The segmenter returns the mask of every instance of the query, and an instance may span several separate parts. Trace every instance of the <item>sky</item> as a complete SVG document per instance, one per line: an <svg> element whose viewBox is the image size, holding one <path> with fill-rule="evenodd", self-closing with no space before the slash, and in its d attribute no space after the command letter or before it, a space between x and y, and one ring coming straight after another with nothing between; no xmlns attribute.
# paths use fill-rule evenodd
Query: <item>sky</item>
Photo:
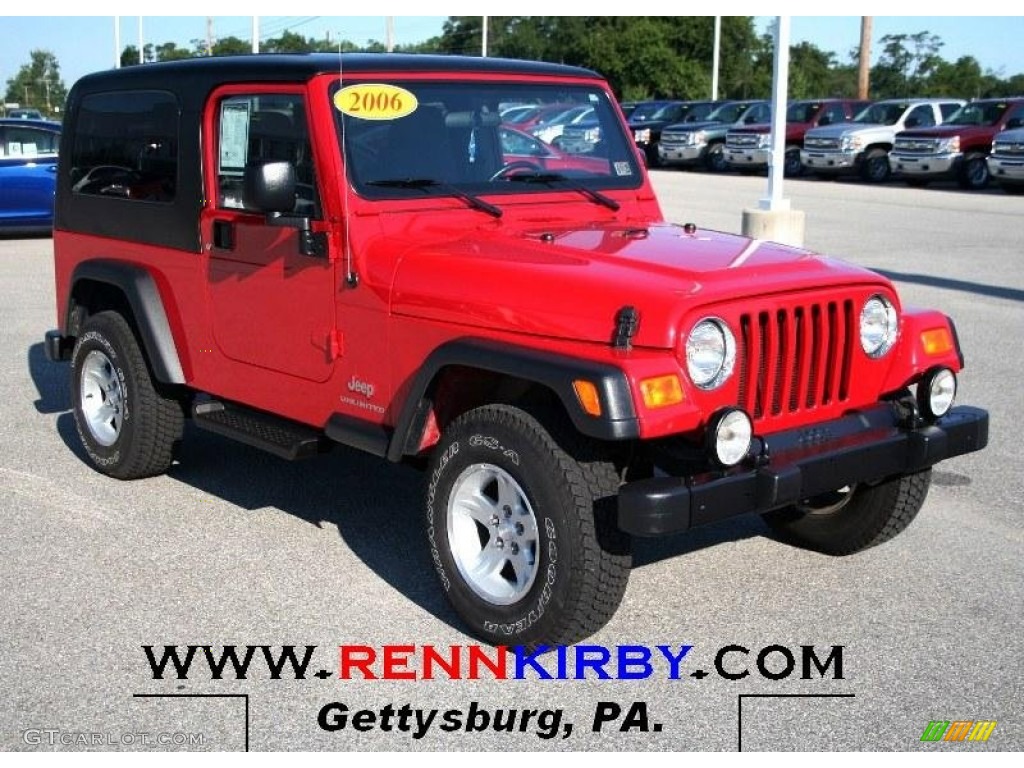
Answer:
<svg viewBox="0 0 1024 768"><path fill-rule="evenodd" d="M79 17L0 16L0 85L6 91L6 83L28 59L32 49L50 49L57 57L66 87L84 74L113 66L115 55L115 13L138 12L141 4L137 2L103 2L90 6L112 15ZM880 37L892 33L914 33L925 30L938 35L945 44L939 53L949 61L972 54L982 65L1005 78L1024 71L1024 17L983 17L924 16L874 16L873 59L881 52ZM261 38L274 37L286 29L308 36L348 39L358 44L385 39L385 16L263 16L259 17ZM802 4L787 2L776 11L793 13L791 28L792 42L808 41L827 51L835 51L840 62L846 62L848 52L859 44L860 16L798 16ZM186 16L143 16L142 29L145 42L157 44L170 41L189 48L192 40L206 38L207 17L200 15ZM401 44L420 42L439 33L446 16L394 16L395 42ZM242 4L232 0L208 0L207 4L181 0L174 5L187 12L216 10L257 12L280 9L280 3L270 4L257 0ZM211 16L214 36L235 36L249 41L252 27L252 15ZM120 46L139 45L139 16L120 15ZM437 9L453 14L488 10L487 4L453 2ZM340 2L327 4L320 0L302 0L301 9L312 13L344 7ZM653 4L651 12L679 10L678 4ZM517 13L531 12L534 3L523 0L513 8ZM766 30L770 17L757 16L758 31ZM750 12L741 4L727 8L734 13ZM433 3L419 3L417 10L434 10ZM512 11L494 5L490 10L496 13ZM756 3L756 9L764 11L764 3ZM903 3L906 7L928 4Z"/></svg>

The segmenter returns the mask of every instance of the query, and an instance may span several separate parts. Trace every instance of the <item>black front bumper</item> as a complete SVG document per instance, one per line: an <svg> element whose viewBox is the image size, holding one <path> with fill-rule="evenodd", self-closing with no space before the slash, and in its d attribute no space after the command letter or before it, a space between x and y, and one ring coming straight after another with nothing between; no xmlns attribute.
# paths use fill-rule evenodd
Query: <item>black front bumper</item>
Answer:
<svg viewBox="0 0 1024 768"><path fill-rule="evenodd" d="M618 500L618 521L620 529L637 536L654 536L680 532L697 526L746 513L771 511L852 484L879 480L920 471L950 457L980 450L988 443L988 411L966 406L957 407L935 424L912 427L901 426L901 418L895 407L887 404L810 427L774 434L763 439L757 466L741 465L730 470L687 477L656 477L628 483L621 488Z"/></svg>

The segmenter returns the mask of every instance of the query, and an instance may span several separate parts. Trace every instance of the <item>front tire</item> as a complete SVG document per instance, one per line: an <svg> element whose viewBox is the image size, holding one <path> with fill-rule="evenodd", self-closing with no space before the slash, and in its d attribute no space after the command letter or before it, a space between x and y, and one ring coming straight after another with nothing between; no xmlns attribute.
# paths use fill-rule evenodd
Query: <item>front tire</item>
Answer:
<svg viewBox="0 0 1024 768"><path fill-rule="evenodd" d="M725 156L724 148L724 143L720 142L716 142L709 147L705 159L705 166L708 171L714 173L723 173L729 170L730 166Z"/></svg>
<svg viewBox="0 0 1024 768"><path fill-rule="evenodd" d="M921 472L888 480L877 485L848 487L798 505L763 514L765 521L781 539L798 546L831 555L849 555L885 542L904 530L913 520L926 499L931 479L931 468Z"/></svg>
<svg viewBox="0 0 1024 768"><path fill-rule="evenodd" d="M872 183L882 183L888 180L891 175L891 168L889 162L888 154L883 148L875 148L868 151L864 159L860 169L861 177L864 181Z"/></svg>
<svg viewBox="0 0 1024 768"><path fill-rule="evenodd" d="M163 396L157 391L131 328L118 312L104 311L89 317L77 339L72 356L71 390L75 423L80 439L92 465L100 472L119 479L134 479L162 473L171 465L174 445L182 437L183 413L177 401Z"/></svg>
<svg viewBox="0 0 1024 768"><path fill-rule="evenodd" d="M990 179L990 175L985 155L977 151L966 155L963 160L958 179L958 183L961 188L969 190L981 190L988 186Z"/></svg>
<svg viewBox="0 0 1024 768"><path fill-rule="evenodd" d="M784 176L791 178L797 178L803 175L804 169L800 154L801 150L799 146L791 146L786 148L784 160Z"/></svg>
<svg viewBox="0 0 1024 768"><path fill-rule="evenodd" d="M625 591L632 559L630 538L615 525L615 499L620 481L614 463L600 453L599 446L581 438L557 420L542 424L535 416L510 405L487 405L468 412L454 421L445 431L432 456L426 498L427 539L433 561L449 601L474 634L491 643L508 645L573 644L596 632L612 617Z"/></svg>

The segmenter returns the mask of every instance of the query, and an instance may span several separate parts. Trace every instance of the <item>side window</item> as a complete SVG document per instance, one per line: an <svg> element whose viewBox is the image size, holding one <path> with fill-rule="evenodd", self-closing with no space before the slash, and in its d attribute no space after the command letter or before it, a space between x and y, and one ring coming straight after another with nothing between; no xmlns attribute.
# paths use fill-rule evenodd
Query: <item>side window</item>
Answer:
<svg viewBox="0 0 1024 768"><path fill-rule="evenodd" d="M931 104L922 104L912 109L905 122L906 127L930 127L936 125Z"/></svg>
<svg viewBox="0 0 1024 768"><path fill-rule="evenodd" d="M956 103L942 103L940 106L940 111L943 122L947 121L952 115L960 109L961 105Z"/></svg>
<svg viewBox="0 0 1024 768"><path fill-rule="evenodd" d="M319 203L312 152L306 118L304 98L297 94L255 94L225 97L218 105L217 152L217 199L218 207L245 210L242 191L246 167L265 162L287 162L295 168L297 182L296 203L292 213L315 217L319 215Z"/></svg>
<svg viewBox="0 0 1024 768"><path fill-rule="evenodd" d="M824 122L819 121L819 124L833 124L845 122L847 119L845 114L843 105L839 104L832 104L827 107L825 114L823 117Z"/></svg>
<svg viewBox="0 0 1024 768"><path fill-rule="evenodd" d="M16 157L29 158L40 156L57 154L59 139L59 134L51 131L47 131L36 128L17 126L9 126L4 129L0 129L0 157Z"/></svg>
<svg viewBox="0 0 1024 768"><path fill-rule="evenodd" d="M1015 107L1011 107L1006 117L1005 129L1008 130L1010 129L1024 127L1024 105L1019 105Z"/></svg>
<svg viewBox="0 0 1024 768"><path fill-rule="evenodd" d="M174 201L177 186L179 110L175 95L162 91L123 91L88 95L83 98L75 129L75 135L70 162L73 193L115 197L132 200L165 203Z"/></svg>

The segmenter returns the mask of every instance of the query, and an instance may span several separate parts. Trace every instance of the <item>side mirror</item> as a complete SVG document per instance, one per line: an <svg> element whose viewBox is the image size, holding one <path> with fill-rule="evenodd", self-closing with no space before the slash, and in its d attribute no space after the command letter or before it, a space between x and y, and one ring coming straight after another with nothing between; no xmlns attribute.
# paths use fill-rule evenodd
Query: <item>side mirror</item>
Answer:
<svg viewBox="0 0 1024 768"><path fill-rule="evenodd" d="M830 115L823 115L818 122L818 126L821 127L826 126L832 124L833 121Z"/></svg>
<svg viewBox="0 0 1024 768"><path fill-rule="evenodd" d="M297 183L295 169L290 163L278 161L247 164L244 173L243 196L244 206L248 209L268 213L291 213L295 207Z"/></svg>

